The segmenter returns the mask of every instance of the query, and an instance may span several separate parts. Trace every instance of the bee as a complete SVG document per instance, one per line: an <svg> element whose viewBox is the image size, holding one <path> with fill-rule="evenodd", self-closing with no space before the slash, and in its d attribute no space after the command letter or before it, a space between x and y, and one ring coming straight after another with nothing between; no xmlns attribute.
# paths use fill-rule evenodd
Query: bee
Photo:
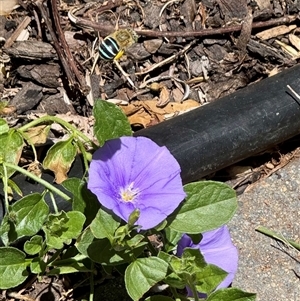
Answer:
<svg viewBox="0 0 300 301"><path fill-rule="evenodd" d="M99 47L99 51L101 59L106 60L116 60L120 59L128 48L132 45L137 42L138 36L134 30L130 29L121 29L116 31L104 38Z"/></svg>

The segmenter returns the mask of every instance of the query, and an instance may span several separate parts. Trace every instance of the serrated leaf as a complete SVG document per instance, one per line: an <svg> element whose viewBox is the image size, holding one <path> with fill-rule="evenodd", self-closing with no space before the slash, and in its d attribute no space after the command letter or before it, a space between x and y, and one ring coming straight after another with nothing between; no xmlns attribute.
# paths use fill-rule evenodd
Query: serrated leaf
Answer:
<svg viewBox="0 0 300 301"><path fill-rule="evenodd" d="M55 181L59 184L63 182L63 181L67 179L67 174L75 158L77 152L77 148L73 143L73 137L65 141L60 141L55 144L49 149L43 162L43 167L50 170L54 172L55 176Z"/></svg>
<svg viewBox="0 0 300 301"><path fill-rule="evenodd" d="M209 295L209 297L205 300L208 301L254 301L256 298L256 294L244 292L243 291L236 288L230 288L226 289L220 289Z"/></svg>
<svg viewBox="0 0 300 301"><path fill-rule="evenodd" d="M87 228L77 240L76 245L77 249L81 254L85 255L95 262L107 265L112 265L114 266L126 263L127 262L131 262L133 256L138 257L144 249L144 245L139 248L132 250L132 254L127 253L129 252L123 251L118 252L112 248L110 241L106 238L100 239L95 238L90 228Z"/></svg>
<svg viewBox="0 0 300 301"><path fill-rule="evenodd" d="M1 135L0 136L0 161L5 162L11 163L17 165L19 161L22 151L24 143L22 136L16 131L12 129L8 131L8 132ZM9 177L14 174L15 170L11 168L7 168L7 173L8 177ZM3 168L4 167L0 166L0 172L3 176Z"/></svg>
<svg viewBox="0 0 300 301"><path fill-rule="evenodd" d="M80 234L82 230L85 220L85 216L81 212L75 211L68 212L66 213L62 211L59 215L50 215L48 223L43 227L43 229L46 235L46 243L50 248L61 249L65 243L68 245L71 243L72 239L76 239Z"/></svg>
<svg viewBox="0 0 300 301"><path fill-rule="evenodd" d="M168 227L179 232L195 234L213 230L227 223L233 216L237 208L237 200L235 191L227 185L223 183L211 181L205 181L201 182L197 182L188 184L183 187L187 195L186 199L178 210L167 219L171 221Z"/></svg>
<svg viewBox="0 0 300 301"><path fill-rule="evenodd" d="M27 278L28 274L26 269L30 262L26 262L25 255L22 251L12 247L0 247L0 289L8 289L16 286L20 284Z"/></svg>
<svg viewBox="0 0 300 301"><path fill-rule="evenodd" d="M97 100L93 109L93 113L95 120L94 129L94 133L101 147L108 139L118 138L124 136L132 136L132 130L127 118L120 108L113 104L102 100Z"/></svg>
<svg viewBox="0 0 300 301"><path fill-rule="evenodd" d="M160 281L164 279L167 274L168 264L163 260L157 257L150 257L146 258L138 258L128 266L125 272L125 283L127 291L130 297L135 301L139 300L150 288Z"/></svg>

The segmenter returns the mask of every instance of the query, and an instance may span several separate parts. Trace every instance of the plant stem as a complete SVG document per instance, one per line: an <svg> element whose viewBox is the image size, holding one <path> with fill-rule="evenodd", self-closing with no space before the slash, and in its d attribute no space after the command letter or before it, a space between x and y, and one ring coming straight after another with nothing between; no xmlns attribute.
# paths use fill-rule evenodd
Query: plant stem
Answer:
<svg viewBox="0 0 300 301"><path fill-rule="evenodd" d="M5 165L3 165L4 176L2 180L3 180L4 192L4 200L6 212L8 212L9 207L8 196L8 182L7 169Z"/></svg>
<svg viewBox="0 0 300 301"><path fill-rule="evenodd" d="M295 241L286 239L285 237L273 231L268 229L268 228L260 226L261 227L256 228L256 232L257 231L268 236L272 238L280 241L284 243L285 244L289 244L295 248L299 251L300 251L300 244L296 243Z"/></svg>
<svg viewBox="0 0 300 301"><path fill-rule="evenodd" d="M85 135L79 131L73 126L60 118L53 116L49 116L47 115L32 121L25 125L19 128L18 131L24 132L25 131L30 128L42 123L46 123L53 122L57 123L64 127L66 129L74 133L84 141L90 143L94 148L95 146L95 144Z"/></svg>
<svg viewBox="0 0 300 301"><path fill-rule="evenodd" d="M89 274L91 275L90 278L90 290L89 301L93 301L94 299L94 263L95 262L91 261L91 268L92 272Z"/></svg>
<svg viewBox="0 0 300 301"><path fill-rule="evenodd" d="M50 196L54 210L55 213L58 214L58 208L54 197L51 191L50 192Z"/></svg>
<svg viewBox="0 0 300 301"><path fill-rule="evenodd" d="M26 140L29 145L30 145L33 152L34 158L34 162L38 162L37 154L36 149L34 145L31 141L31 140L26 133L25 133L21 131L21 133L22 137Z"/></svg>
<svg viewBox="0 0 300 301"><path fill-rule="evenodd" d="M189 283L191 281L188 281L188 284L189 287L192 291L194 299L194 301L199 301L199 298L197 290L194 284L193 283Z"/></svg>
<svg viewBox="0 0 300 301"><path fill-rule="evenodd" d="M12 164L7 162L2 162L3 166L9 167L12 168L28 177L39 183L52 192L58 195L64 199L68 201L71 201L71 199L68 195L64 193L60 190L52 185L48 182L41 178L40 178L33 174L22 168L17 165Z"/></svg>

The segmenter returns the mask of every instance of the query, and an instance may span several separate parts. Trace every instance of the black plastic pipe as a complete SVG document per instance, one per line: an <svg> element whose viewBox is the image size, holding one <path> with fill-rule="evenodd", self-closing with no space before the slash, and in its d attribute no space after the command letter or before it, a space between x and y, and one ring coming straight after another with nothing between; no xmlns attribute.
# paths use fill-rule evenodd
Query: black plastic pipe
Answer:
<svg viewBox="0 0 300 301"><path fill-rule="evenodd" d="M274 76L263 80L216 101L160 124L137 132L135 136L145 136L150 138L158 144L167 146L179 162L182 170L182 178L185 183L197 180L209 174L267 149L300 133L300 102L288 91L287 84L300 93L300 66L297 65Z"/></svg>
<svg viewBox="0 0 300 301"><path fill-rule="evenodd" d="M256 154L290 138L300 133L300 104L287 88L287 84L300 93L300 65L284 71L279 74L256 83L214 102L149 128L137 132L134 136L145 136L150 138L160 145L166 145L180 163L182 171L182 176L184 183L191 182L248 157ZM29 184L21 174L13 178L18 184L25 195L30 192L42 191L43 187L38 184ZM70 172L71 176L81 177L84 172L79 158L75 163ZM58 198L58 205L60 209L70 209L70 204ZM53 177L49 175L43 175L47 181L53 182ZM0 223L3 215L2 203L0 198ZM0 189L0 197L3 201L2 189Z"/></svg>

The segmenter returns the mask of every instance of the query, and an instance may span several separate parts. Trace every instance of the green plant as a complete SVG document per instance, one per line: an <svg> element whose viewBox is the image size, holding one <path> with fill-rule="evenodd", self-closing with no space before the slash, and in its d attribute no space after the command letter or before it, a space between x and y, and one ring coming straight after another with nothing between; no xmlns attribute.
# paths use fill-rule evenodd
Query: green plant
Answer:
<svg viewBox="0 0 300 301"><path fill-rule="evenodd" d="M256 295L233 288L226 288L232 280L237 266L237 255L225 225L233 215L237 206L235 192L225 184L211 181L192 183L182 186L179 165L166 148L162 148L145 138L131 138L131 127L121 110L113 105L103 101L96 101L94 109L95 124L94 133L100 147L68 123L53 116L42 117L17 129L10 129L4 119L0 119L0 171L3 184L4 201L6 212L0 227L0 236L5 246L0 247L0 289L12 288L24 282L29 274L44 275L58 275L81 272L89 274L91 289L90 300L93 299L93 282L95 271L100 269L108 273L114 269L124 276L127 291L132 300L140 300L154 285L165 284L172 296L158 295L149 296L146 300L254 300ZM58 123L69 133L68 138L53 145L48 151L42 163L44 168L52 170L58 182L63 181L60 189L18 165L24 146L30 146L34 153L33 164L39 165L34 140L35 135L47 137L51 123ZM223 253L219 255L216 265L200 253L202 249L207 248L216 243L215 249L226 246L234 261L227 272L221 269ZM13 180L13 176L16 172L21 173L44 186L46 191L23 196L21 190ZM84 174L74 178L65 179L68 172L79 151L82 156L85 168ZM56 195L72 204L72 210L67 212L60 210L56 203ZM51 212L45 198L46 193L50 195L55 212ZM22 198L11 204L10 199L17 194ZM181 292L186 286L188 290L188 295ZM21 239L25 240L24 245L16 243ZM153 245L153 237L155 242L159 242L158 246ZM64 193L63 188L67 190L69 194Z"/></svg>

